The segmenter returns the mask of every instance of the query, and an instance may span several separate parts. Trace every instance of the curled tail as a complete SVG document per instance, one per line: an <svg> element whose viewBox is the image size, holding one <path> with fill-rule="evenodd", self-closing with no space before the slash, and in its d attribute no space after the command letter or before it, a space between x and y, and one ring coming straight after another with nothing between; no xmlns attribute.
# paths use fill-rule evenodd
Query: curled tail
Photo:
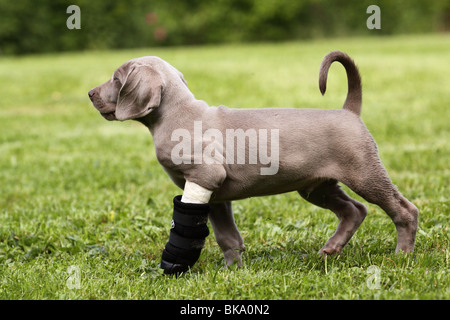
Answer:
<svg viewBox="0 0 450 320"><path fill-rule="evenodd" d="M358 69L355 64L353 60L346 54L342 52L338 51L334 51L329 53L325 56L323 60L320 68L319 79L319 87L323 96L325 94L328 71L330 66L334 61L338 61L345 67L347 75L348 81L348 92L346 100L342 108L352 112L360 116L361 112L362 97L361 80Z"/></svg>

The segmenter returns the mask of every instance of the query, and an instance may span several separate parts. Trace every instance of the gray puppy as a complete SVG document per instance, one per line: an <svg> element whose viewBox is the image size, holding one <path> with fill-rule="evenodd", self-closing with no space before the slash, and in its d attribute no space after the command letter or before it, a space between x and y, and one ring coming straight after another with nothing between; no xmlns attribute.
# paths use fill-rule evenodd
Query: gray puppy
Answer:
<svg viewBox="0 0 450 320"><path fill-rule="evenodd" d="M306 200L318 206L333 211L339 219L337 230L319 252L325 255L330 255L341 251L365 218L367 210L364 205L348 196L337 184L341 182L370 203L378 205L389 215L397 228L397 251L413 252L418 221L418 209L400 193L390 180L379 158L376 144L360 118L362 94L359 72L352 59L342 52L334 51L325 56L320 68L319 85L321 92L325 93L328 69L334 61L340 62L346 69L348 80L348 91L347 98L341 110L305 109L230 109L223 106L214 107L194 97L181 73L167 62L157 57L142 57L128 61L117 69L110 80L88 92L89 96L97 110L108 120L137 120L146 125L152 134L158 160L175 184L183 190L182 203L210 203L209 218L217 241L224 253L226 264L241 263L241 255L244 248L243 241L233 219L231 200L296 191ZM234 143L242 137L241 143Z"/></svg>

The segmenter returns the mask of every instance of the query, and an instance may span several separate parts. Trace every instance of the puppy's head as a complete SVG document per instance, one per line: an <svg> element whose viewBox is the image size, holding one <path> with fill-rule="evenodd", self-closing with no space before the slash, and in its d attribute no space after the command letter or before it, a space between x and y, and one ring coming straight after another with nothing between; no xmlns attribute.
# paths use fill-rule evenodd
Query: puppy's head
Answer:
<svg viewBox="0 0 450 320"><path fill-rule="evenodd" d="M164 75L166 66L164 61L156 57L144 57L131 60L125 63L115 70L110 80L97 87L90 90L88 94L94 106L106 120L118 120L122 121L132 119L136 119L144 117L160 106L165 85Z"/></svg>

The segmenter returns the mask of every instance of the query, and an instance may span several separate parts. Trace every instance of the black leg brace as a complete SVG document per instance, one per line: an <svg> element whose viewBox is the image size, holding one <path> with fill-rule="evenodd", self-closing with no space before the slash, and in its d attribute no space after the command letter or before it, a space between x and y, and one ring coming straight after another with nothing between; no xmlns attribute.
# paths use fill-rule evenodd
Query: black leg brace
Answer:
<svg viewBox="0 0 450 320"><path fill-rule="evenodd" d="M177 274L186 271L195 264L199 257L205 242L205 238L210 234L207 225L208 214L210 210L209 204L201 204L185 203L181 202L181 195L175 197L173 200L174 205L172 227L170 234L169 241L166 245L162 255L161 266L165 274Z"/></svg>

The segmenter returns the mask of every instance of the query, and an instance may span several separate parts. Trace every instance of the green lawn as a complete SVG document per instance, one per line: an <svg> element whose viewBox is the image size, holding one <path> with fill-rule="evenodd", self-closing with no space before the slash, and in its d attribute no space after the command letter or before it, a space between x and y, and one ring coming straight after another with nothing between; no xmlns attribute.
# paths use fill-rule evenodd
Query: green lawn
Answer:
<svg viewBox="0 0 450 320"><path fill-rule="evenodd" d="M234 45L72 53L0 59L0 299L450 299L449 253L450 249L449 160L450 36L419 36L341 39L271 44ZM341 255L321 260L316 253L336 229L337 219L334 214L309 204L293 193L234 202L235 219L246 244L242 269L223 268L222 254L211 232L199 261L189 273L179 278L163 277L159 268L161 253L168 239L173 197L181 192L168 178L156 159L151 136L146 128L137 122L106 122L92 106L87 95L88 90L109 79L114 69L127 60L144 55L158 55L182 71L193 94L210 104L243 107L341 108L348 88L343 67L334 64L330 71L327 92L323 98L318 90L318 71L323 55L332 50L345 51L357 62L363 79L363 118L378 144L381 157L394 183L420 209L420 222L415 252L409 255L395 254L396 234L394 225L382 210L357 198L368 206L370 213ZM375 281L370 266L376 266L379 283Z"/></svg>

